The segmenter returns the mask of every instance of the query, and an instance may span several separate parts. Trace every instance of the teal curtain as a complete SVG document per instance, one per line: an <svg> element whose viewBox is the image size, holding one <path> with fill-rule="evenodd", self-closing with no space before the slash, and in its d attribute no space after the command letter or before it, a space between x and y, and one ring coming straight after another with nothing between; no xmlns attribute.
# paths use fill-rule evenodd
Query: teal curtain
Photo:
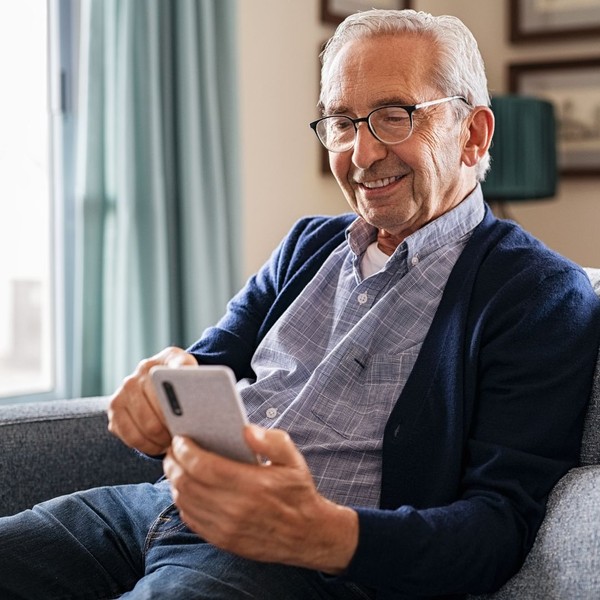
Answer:
<svg viewBox="0 0 600 600"><path fill-rule="evenodd" d="M141 359L171 344L187 346L224 312L226 301L239 285L239 174L235 55L235 0L81 0L78 132L76 175L76 288L74 393L86 396L111 393Z"/></svg>

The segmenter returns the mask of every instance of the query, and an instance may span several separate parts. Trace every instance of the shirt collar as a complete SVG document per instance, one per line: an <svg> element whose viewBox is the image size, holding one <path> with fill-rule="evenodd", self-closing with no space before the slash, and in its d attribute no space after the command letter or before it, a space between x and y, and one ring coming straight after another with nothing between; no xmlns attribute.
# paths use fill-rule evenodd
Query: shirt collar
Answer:
<svg viewBox="0 0 600 600"><path fill-rule="evenodd" d="M474 190L460 203L455 207L408 236L398 247L392 256L403 255L410 265L413 257L423 258L447 244L456 242L470 233L482 220L485 212L483 197L479 183ZM352 251L357 256L361 256L369 245L377 239L377 229L360 217L348 227L346 234L348 243Z"/></svg>

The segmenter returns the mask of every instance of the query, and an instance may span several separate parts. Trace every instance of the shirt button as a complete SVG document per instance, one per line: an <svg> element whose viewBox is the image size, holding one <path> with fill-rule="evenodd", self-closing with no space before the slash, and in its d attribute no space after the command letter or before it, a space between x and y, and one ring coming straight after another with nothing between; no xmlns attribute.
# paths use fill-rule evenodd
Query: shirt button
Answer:
<svg viewBox="0 0 600 600"><path fill-rule="evenodd" d="M415 266L419 263L419 259L418 255L416 255L412 257L411 262L412 265Z"/></svg>
<svg viewBox="0 0 600 600"><path fill-rule="evenodd" d="M278 412L277 409L272 407L273 408L269 408L266 410L266 414L267 418L272 419L273 419L277 416Z"/></svg>
<svg viewBox="0 0 600 600"><path fill-rule="evenodd" d="M359 304L363 305L364 304L368 301L368 296L366 293L362 293L358 295L357 299L359 303Z"/></svg>

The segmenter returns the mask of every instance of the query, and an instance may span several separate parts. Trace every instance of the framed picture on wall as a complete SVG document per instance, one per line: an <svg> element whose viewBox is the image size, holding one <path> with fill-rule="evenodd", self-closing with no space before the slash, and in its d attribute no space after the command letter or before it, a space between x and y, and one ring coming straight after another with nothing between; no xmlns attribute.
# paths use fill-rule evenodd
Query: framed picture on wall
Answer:
<svg viewBox="0 0 600 600"><path fill-rule="evenodd" d="M558 164L562 175L583 177L600 176L600 58L586 58L588 59L513 64L509 66L509 87L511 92L543 98L554 104L557 123Z"/></svg>
<svg viewBox="0 0 600 600"><path fill-rule="evenodd" d="M600 36L600 0L510 0L510 37L513 42L525 42L543 40L555 40L561 38L573 38L591 36Z"/></svg>
<svg viewBox="0 0 600 600"><path fill-rule="evenodd" d="M399 9L410 8L410 0L321 0L321 20L325 23L336 25L342 22L346 17L354 12L368 10L373 8L386 9Z"/></svg>

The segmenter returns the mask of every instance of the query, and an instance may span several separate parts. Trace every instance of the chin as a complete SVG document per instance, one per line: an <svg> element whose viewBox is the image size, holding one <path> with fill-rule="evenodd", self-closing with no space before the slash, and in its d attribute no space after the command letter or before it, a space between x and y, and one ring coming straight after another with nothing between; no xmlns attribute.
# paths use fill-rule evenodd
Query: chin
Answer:
<svg viewBox="0 0 600 600"><path fill-rule="evenodd" d="M402 230L410 220L410 216L406 215L398 214L398 212L393 210L376 209L358 211L361 216L370 224L379 229L384 229L391 232L395 230Z"/></svg>

